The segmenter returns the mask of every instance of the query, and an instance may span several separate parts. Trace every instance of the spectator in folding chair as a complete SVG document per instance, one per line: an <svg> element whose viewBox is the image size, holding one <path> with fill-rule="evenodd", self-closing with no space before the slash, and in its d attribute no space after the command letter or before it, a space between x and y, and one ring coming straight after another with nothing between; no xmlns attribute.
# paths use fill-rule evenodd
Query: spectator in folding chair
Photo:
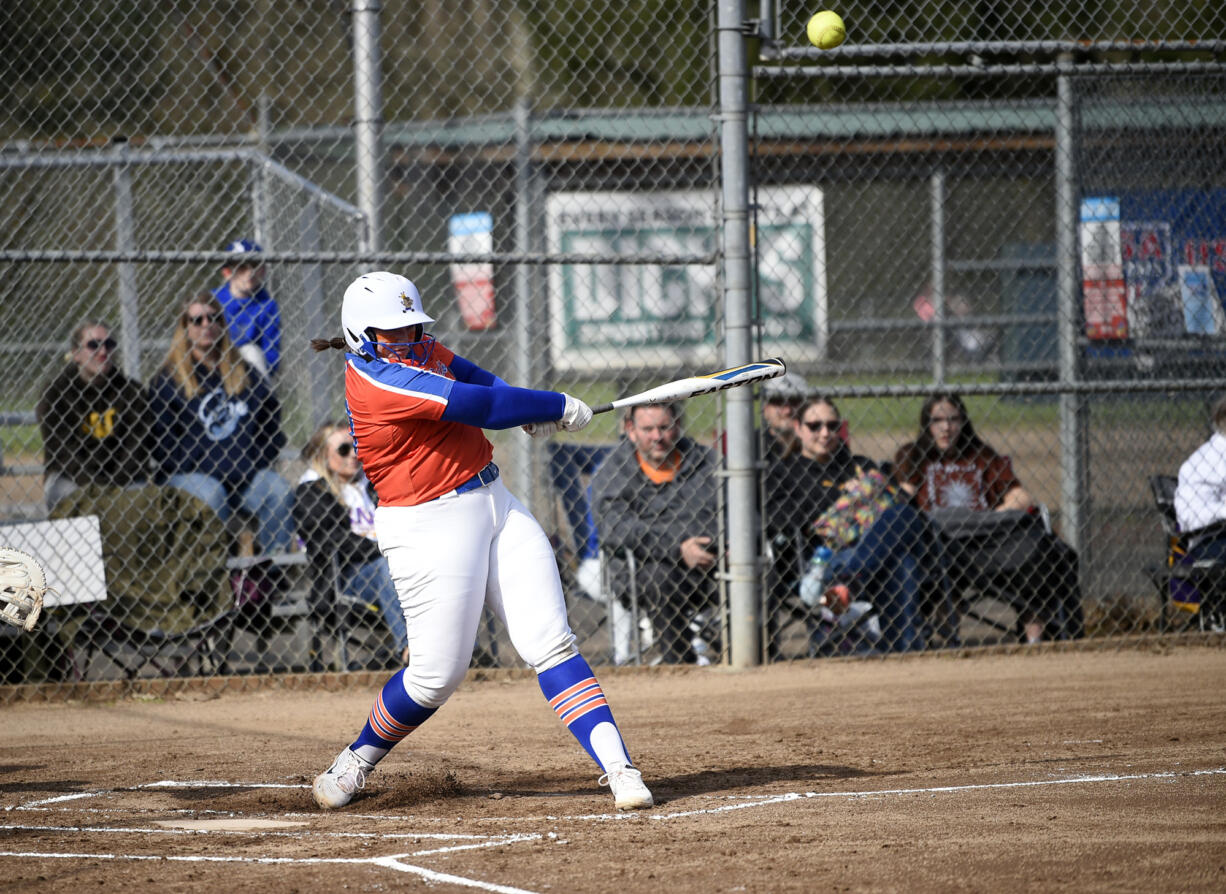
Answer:
<svg viewBox="0 0 1226 894"><path fill-rule="evenodd" d="M1224 568L1218 577L1219 587L1226 588L1226 531L1226 395L1213 402L1210 412L1213 430L1209 439L1180 466L1174 500L1177 523L1187 545L1187 553L1178 561L1182 564L1190 564L1207 560L1224 562Z"/></svg>
<svg viewBox="0 0 1226 894"><path fill-rule="evenodd" d="M374 520L376 498L358 460L347 422L326 422L315 431L301 454L308 466L296 485L293 514L296 529L305 542L313 574L311 597L313 615L320 619L329 619L334 611L335 582L343 593L377 604L393 640L396 655L407 665L408 635L401 604L386 561L378 547Z"/></svg>
<svg viewBox="0 0 1226 894"><path fill-rule="evenodd" d="M1011 596L1018 614L1019 638L1026 642L1081 637L1084 629L1076 552L1045 528L1033 499L1014 475L1010 458L997 452L977 435L961 397L949 392L931 395L921 407L918 437L896 451L894 474L902 487L922 510L960 509L983 513L1015 511L1021 513L1013 525L988 524L996 520L985 517L982 536L945 537L949 568L957 583L963 586L987 583Z"/></svg>
<svg viewBox="0 0 1226 894"><path fill-rule="evenodd" d="M895 497L887 478L870 458L852 454L842 436L845 424L834 401L818 395L803 403L794 424L802 448L796 455L775 461L767 470L766 497L767 533L792 539L798 531L803 535L806 556L825 544L833 553L829 566L826 605L841 608L860 600L870 603L881 625L857 647L891 651L922 650L926 644L925 601L946 599L948 589L939 539L921 513Z"/></svg>
<svg viewBox="0 0 1226 894"><path fill-rule="evenodd" d="M181 309L166 358L150 385L161 470L168 485L190 492L211 507L224 522L239 508L257 517L259 547L265 552L287 551L292 537L292 490L275 469L285 437L281 429L281 407L266 378L251 371L231 342L219 300L206 290L185 301Z"/></svg>
<svg viewBox="0 0 1226 894"><path fill-rule="evenodd" d="M145 485L151 476L152 432L148 394L144 386L125 375L114 363L118 346L108 323L91 319L75 324L69 336L68 364L46 387L37 405L37 416L44 446L45 498L48 511L82 485L125 488Z"/></svg>
<svg viewBox="0 0 1226 894"><path fill-rule="evenodd" d="M652 618L664 663L711 663L714 644L702 636L718 603L713 572L717 564L718 496L715 475L717 461L714 452L684 435L677 407L673 403L628 408L623 421L624 438L613 449L592 477L593 510L601 545L610 561L610 578L615 592L610 596L623 608L628 605L629 573L623 551L632 551L637 564L636 584L639 598Z"/></svg>

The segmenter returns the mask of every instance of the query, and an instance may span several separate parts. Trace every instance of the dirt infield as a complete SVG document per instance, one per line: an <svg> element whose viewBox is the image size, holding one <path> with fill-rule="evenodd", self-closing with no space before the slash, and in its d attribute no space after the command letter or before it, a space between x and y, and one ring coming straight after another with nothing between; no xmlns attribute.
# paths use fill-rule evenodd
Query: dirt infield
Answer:
<svg viewBox="0 0 1226 894"><path fill-rule="evenodd" d="M319 692L271 688L248 694L56 705L21 703L0 708L0 890L298 891L377 890L584 892L973 891L1226 891L1226 649L1214 645L1152 645L1120 651L1014 653L795 664L738 672L715 669L605 671L601 676L627 739L660 803L650 812L616 816L590 762L548 711L530 676L499 672L466 683L447 706L379 766L362 798L341 813L314 810L307 785L363 722L373 689Z"/></svg>

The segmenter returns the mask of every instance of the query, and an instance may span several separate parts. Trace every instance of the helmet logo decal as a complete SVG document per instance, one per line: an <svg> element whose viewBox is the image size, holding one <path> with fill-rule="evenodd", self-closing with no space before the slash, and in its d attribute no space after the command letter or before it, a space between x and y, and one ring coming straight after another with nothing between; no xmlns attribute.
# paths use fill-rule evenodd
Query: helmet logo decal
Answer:
<svg viewBox="0 0 1226 894"><path fill-rule="evenodd" d="M405 312L413 311L413 301L406 292L401 292L399 296L405 311Z"/></svg>

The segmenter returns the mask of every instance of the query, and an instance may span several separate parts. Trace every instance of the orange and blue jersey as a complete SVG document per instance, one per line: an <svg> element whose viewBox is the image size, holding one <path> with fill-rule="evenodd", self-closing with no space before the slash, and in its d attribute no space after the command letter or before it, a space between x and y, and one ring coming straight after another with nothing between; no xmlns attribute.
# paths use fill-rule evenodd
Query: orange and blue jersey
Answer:
<svg viewBox="0 0 1226 894"><path fill-rule="evenodd" d="M423 365L346 354L346 406L359 459L378 496L380 506L412 506L427 502L451 491L481 471L492 460L493 448L482 428L508 428L530 422L552 421L561 417L565 400L560 393L514 388L437 343Z"/></svg>

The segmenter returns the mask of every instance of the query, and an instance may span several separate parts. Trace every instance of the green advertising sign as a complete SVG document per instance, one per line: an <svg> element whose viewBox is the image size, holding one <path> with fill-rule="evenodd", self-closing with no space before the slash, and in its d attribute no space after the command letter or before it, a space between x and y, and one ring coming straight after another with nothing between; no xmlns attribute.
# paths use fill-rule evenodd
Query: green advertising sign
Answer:
<svg viewBox="0 0 1226 894"><path fill-rule="evenodd" d="M605 367L613 354L628 366L712 365L723 361L719 325L723 305L716 268L706 266L616 265L555 265L550 272L551 352L555 368L583 369ZM818 360L824 353L827 320L822 193L816 186L784 186L759 189L755 219L759 274L757 296L765 352L801 359ZM550 253L633 255L654 254L707 254L717 249L719 230L713 194L707 190L648 193L564 192L551 194L546 205Z"/></svg>

